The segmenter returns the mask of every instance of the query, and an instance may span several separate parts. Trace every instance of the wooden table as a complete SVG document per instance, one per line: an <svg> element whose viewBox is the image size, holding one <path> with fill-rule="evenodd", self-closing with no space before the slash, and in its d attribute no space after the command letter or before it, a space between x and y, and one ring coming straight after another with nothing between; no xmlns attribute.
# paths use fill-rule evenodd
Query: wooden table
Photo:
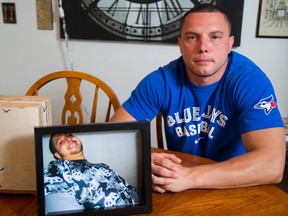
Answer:
<svg viewBox="0 0 288 216"><path fill-rule="evenodd" d="M222 215L256 215L258 216L271 215L275 216L288 215L288 194L284 192L275 186L271 185L266 185L262 186L258 186L237 189L209 190L189 190L177 193L167 193L161 194L157 193L153 193L152 197L153 201L153 212L150 214L140 214L143 215L176 216L201 215ZM0 194L0 215L3 216L30 216L37 215L37 200L35 196L31 195L10 195ZM182 159L182 164L185 166L193 166L199 164L204 164L213 163L213 161L203 158L181 153L172 152ZM151 148L153 152L162 152L163 150ZM168 153L172 151L164 151Z"/></svg>

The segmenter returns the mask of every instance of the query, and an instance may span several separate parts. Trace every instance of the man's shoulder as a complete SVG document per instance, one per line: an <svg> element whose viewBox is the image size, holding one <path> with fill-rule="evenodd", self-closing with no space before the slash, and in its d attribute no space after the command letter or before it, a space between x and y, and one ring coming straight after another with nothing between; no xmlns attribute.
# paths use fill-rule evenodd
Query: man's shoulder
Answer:
<svg viewBox="0 0 288 216"><path fill-rule="evenodd" d="M230 66L237 67L249 68L252 67L258 68L258 66L248 57L235 51L231 51L229 55L230 65Z"/></svg>
<svg viewBox="0 0 288 216"><path fill-rule="evenodd" d="M251 77L256 76L261 76L261 73L264 77L265 76L264 72L250 59L247 57L241 54L234 51L231 51L231 53L229 55L228 74L232 75L234 77L243 76L247 76Z"/></svg>
<svg viewBox="0 0 288 216"><path fill-rule="evenodd" d="M182 56L179 57L179 58L169 62L169 63L165 65L160 67L156 70L147 75L145 79L150 80L157 83L159 82L163 82L177 80L180 78L178 77L182 77L185 71L185 64Z"/></svg>
<svg viewBox="0 0 288 216"><path fill-rule="evenodd" d="M163 70L164 71L168 73L168 72L172 73L179 74L178 72L183 70L185 68L185 64L183 58L183 56L180 56L180 57L174 60L169 62L169 63L162 67L161 67Z"/></svg>
<svg viewBox="0 0 288 216"><path fill-rule="evenodd" d="M49 165L54 165L61 164L62 163L62 159L55 159L57 160L53 160L49 162Z"/></svg>

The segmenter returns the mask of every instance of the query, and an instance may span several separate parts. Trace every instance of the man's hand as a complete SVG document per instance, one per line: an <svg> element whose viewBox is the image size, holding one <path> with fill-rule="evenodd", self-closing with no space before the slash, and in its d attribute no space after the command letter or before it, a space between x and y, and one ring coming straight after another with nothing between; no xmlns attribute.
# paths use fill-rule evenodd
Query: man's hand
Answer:
<svg viewBox="0 0 288 216"><path fill-rule="evenodd" d="M166 191L163 187L163 186L171 184L178 178L177 169L177 168L181 162L181 159L177 158L176 156L172 154L160 153L152 153L151 157L152 165L152 189L160 193L164 193Z"/></svg>

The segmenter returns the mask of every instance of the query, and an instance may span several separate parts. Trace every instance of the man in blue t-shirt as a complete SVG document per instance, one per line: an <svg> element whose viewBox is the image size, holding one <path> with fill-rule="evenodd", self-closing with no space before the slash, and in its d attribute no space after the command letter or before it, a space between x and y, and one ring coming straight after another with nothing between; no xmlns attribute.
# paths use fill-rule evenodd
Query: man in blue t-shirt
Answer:
<svg viewBox="0 0 288 216"><path fill-rule="evenodd" d="M159 113L163 113L165 130L168 149L197 155L218 161L216 164L191 167L181 167L181 160L170 154L152 154L152 175L153 189L161 193L168 191L175 192L193 188L230 188L272 183L277 183L282 180L285 158L285 138L283 124L277 105L277 101L273 87L266 75L249 59L231 50L235 39L231 34L231 24L226 14L217 5L205 4L188 11L180 23L180 35L177 40L182 56L153 72L143 79L132 93L130 97L116 112L110 121L119 121L152 119Z"/></svg>

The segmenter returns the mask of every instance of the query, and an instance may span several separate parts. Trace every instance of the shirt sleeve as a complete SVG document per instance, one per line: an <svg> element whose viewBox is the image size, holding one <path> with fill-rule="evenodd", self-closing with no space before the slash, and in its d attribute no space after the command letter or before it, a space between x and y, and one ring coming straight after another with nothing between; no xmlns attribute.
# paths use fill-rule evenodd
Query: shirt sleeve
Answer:
<svg viewBox="0 0 288 216"><path fill-rule="evenodd" d="M147 76L138 84L136 88L131 94L129 99L123 103L123 106L127 112L131 115L137 120L151 120L159 113L163 98L165 98L164 91L164 84L163 79L160 71L155 71Z"/></svg>
<svg viewBox="0 0 288 216"><path fill-rule="evenodd" d="M238 114L239 126L241 134L251 131L276 127L284 127L280 112L278 108L277 99L271 82L265 74L259 69L255 67L251 73L246 73L241 82L239 86L243 86L241 87L235 86L237 94L234 98L238 100L236 110ZM253 82L250 81L253 80Z"/></svg>

